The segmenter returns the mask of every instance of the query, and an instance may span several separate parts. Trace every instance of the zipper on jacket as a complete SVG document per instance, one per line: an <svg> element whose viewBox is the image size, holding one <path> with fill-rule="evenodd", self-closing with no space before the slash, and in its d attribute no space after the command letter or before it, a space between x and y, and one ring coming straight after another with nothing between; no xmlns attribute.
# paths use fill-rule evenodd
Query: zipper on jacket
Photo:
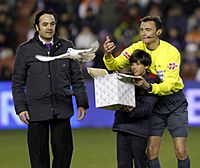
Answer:
<svg viewBox="0 0 200 168"><path fill-rule="evenodd" d="M54 108L53 96L52 91L53 91L52 88L52 78L51 73L50 62L48 62L48 65L49 75L48 75L50 83L50 89L51 103L51 108L52 106L51 110L54 116L55 113ZM50 56L50 51L46 51L48 52L48 56Z"/></svg>

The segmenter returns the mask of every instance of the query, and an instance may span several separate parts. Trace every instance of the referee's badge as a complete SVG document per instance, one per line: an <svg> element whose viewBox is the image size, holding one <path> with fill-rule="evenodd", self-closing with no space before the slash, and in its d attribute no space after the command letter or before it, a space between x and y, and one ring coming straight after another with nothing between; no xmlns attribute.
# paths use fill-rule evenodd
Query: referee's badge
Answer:
<svg viewBox="0 0 200 168"><path fill-rule="evenodd" d="M157 70L157 74L160 80L162 81L164 77L164 70Z"/></svg>
<svg viewBox="0 0 200 168"><path fill-rule="evenodd" d="M178 67L178 66L179 65L174 62L170 63L169 63L167 67L169 70L173 70Z"/></svg>

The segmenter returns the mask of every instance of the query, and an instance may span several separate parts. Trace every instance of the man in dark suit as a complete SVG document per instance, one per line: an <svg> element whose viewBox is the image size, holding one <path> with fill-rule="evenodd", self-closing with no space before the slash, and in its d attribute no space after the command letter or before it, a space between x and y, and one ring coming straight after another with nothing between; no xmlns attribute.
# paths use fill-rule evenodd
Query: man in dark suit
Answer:
<svg viewBox="0 0 200 168"><path fill-rule="evenodd" d="M52 168L69 168L73 151L73 144L71 127L70 122L70 117L73 116L73 112L72 95L75 95L78 108L78 120L82 120L85 116L88 105L88 101L85 84L79 63L73 60L69 59L56 60L51 62L41 62L36 59L34 55L48 55L49 57L62 54L66 52L68 48L73 47L73 42L59 38L55 33L56 25L56 18L53 12L49 11L41 11L36 15L34 24L36 32L34 37L30 40L18 46L12 79L12 90L15 108L17 114L22 121L28 125L28 145L31 163L31 168L50 168L49 143L49 127L51 134L51 142L53 158Z"/></svg>

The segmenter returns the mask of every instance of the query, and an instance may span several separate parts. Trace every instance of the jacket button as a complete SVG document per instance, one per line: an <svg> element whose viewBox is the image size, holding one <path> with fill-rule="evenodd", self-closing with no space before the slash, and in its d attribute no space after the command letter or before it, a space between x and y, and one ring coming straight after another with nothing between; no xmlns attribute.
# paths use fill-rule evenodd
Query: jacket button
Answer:
<svg viewBox="0 0 200 168"><path fill-rule="evenodd" d="M51 110L53 111L55 109L52 108Z"/></svg>
<svg viewBox="0 0 200 168"><path fill-rule="evenodd" d="M48 75L49 79L51 76L52 75Z"/></svg>

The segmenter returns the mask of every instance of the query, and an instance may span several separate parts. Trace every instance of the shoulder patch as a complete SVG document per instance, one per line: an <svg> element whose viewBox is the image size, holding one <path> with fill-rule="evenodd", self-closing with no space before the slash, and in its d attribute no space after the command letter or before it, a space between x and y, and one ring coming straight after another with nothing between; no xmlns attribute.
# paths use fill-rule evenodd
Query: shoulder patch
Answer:
<svg viewBox="0 0 200 168"><path fill-rule="evenodd" d="M169 70L173 70L178 67L178 64L175 62L171 62L173 63L169 63L167 67Z"/></svg>
<svg viewBox="0 0 200 168"><path fill-rule="evenodd" d="M128 59L130 59L131 55L127 52L123 52L122 55L126 57Z"/></svg>

